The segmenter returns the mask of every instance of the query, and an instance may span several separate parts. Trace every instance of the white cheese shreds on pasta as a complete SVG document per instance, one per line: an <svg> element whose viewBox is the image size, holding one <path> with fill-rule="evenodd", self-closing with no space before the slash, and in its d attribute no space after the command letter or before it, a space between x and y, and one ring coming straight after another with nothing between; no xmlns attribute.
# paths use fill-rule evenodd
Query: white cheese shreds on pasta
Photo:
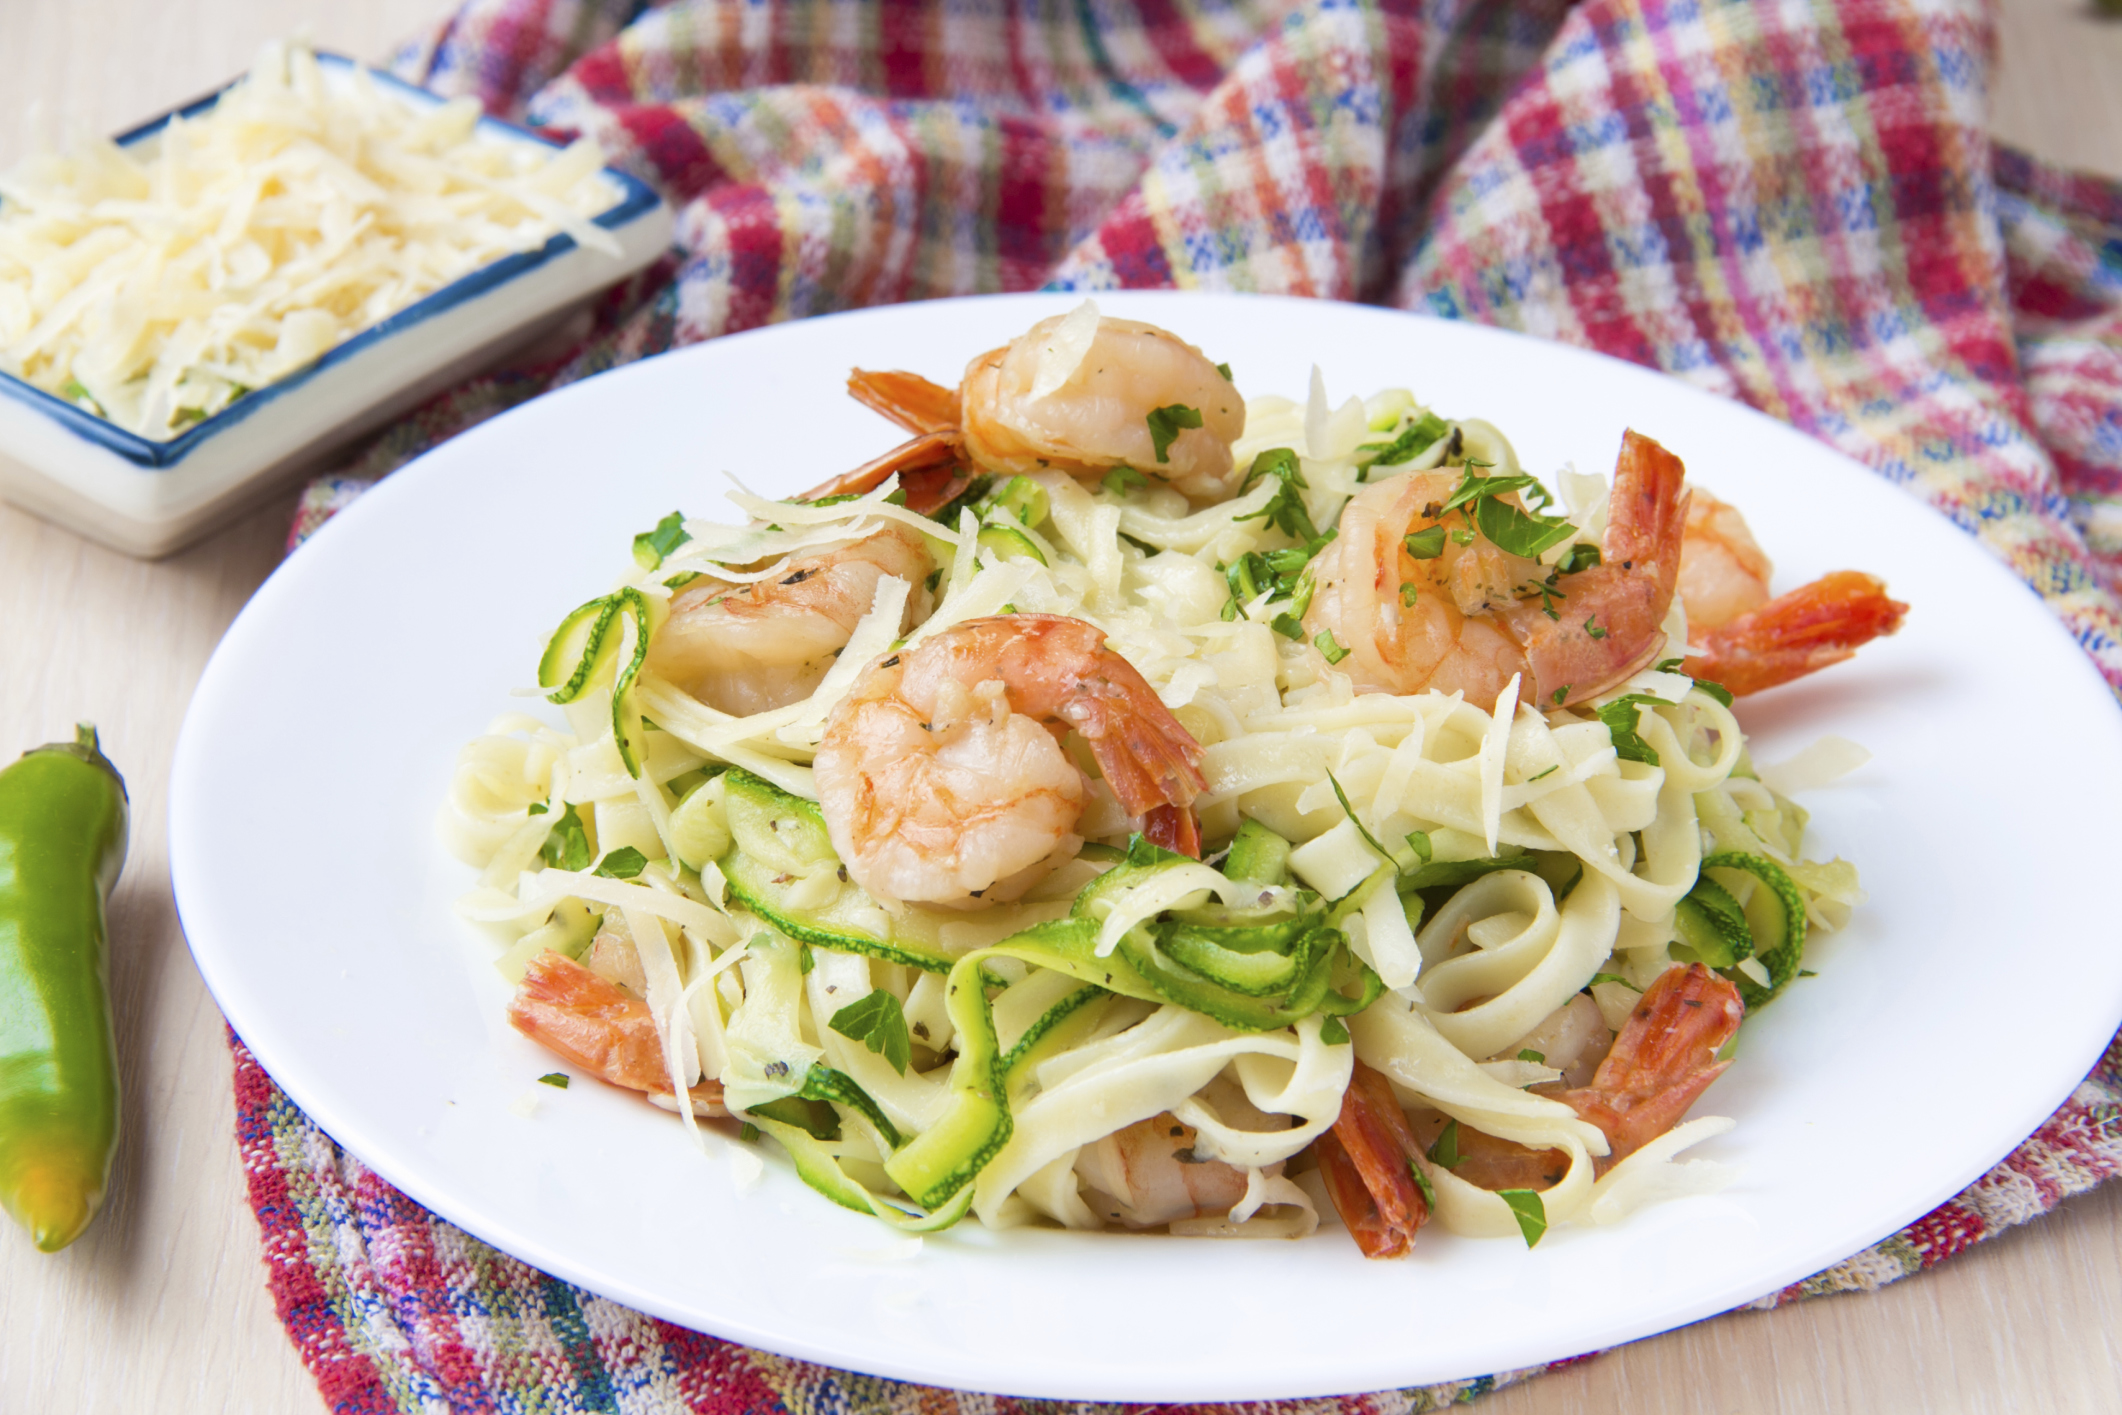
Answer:
<svg viewBox="0 0 2122 1415"><path fill-rule="evenodd" d="M37 154L0 178L0 369L150 440L166 440L478 268L566 233L586 248L617 255L616 240L591 220L623 197L590 139L557 151L481 128L479 104L469 96L431 107L390 90L363 69L328 70L305 48L271 44L248 74L207 109L125 148L97 139L69 155Z"/></svg>

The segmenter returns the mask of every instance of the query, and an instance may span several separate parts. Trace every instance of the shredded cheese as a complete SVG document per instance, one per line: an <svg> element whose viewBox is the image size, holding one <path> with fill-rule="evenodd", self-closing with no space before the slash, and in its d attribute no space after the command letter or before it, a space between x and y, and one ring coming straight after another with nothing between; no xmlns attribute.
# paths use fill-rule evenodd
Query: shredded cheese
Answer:
<svg viewBox="0 0 2122 1415"><path fill-rule="evenodd" d="M246 76L209 108L127 148L99 139L66 156L40 153L0 179L0 369L151 440L169 440L249 392L285 377L354 335L487 264L566 232L584 246L617 255L617 242L590 219L622 198L587 139L558 152L481 130L477 101L465 97L431 108L386 90L365 69L326 70L306 48L271 44Z"/></svg>

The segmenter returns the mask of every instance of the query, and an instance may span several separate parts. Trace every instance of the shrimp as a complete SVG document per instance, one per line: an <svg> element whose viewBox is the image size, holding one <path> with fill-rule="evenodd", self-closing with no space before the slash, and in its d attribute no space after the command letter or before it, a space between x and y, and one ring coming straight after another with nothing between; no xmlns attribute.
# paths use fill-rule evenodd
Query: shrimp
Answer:
<svg viewBox="0 0 2122 1415"><path fill-rule="evenodd" d="M1690 628L1715 629L1768 602L1772 564L1736 508L1696 486L1692 492L1685 521L1677 591L1687 611Z"/></svg>
<svg viewBox="0 0 2122 1415"><path fill-rule="evenodd" d="M743 716L809 697L872 604L879 579L890 574L913 585L900 631L924 618L929 598L924 582L935 566L921 535L905 525L889 523L869 536L792 561L780 579L736 587L708 576L688 584L673 597L670 616L651 639L646 665L662 677L719 710Z"/></svg>
<svg viewBox="0 0 2122 1415"><path fill-rule="evenodd" d="M1909 607L1888 597L1882 580L1856 571L1838 571L1772 600L1769 589L1772 566L1737 510L1697 489L1691 502L1682 549L1679 592L1688 616L1691 646L1683 669L1691 676L1717 682L1736 695L1746 695L1794 680L1851 657L1862 644L1897 631Z"/></svg>
<svg viewBox="0 0 2122 1415"><path fill-rule="evenodd" d="M547 950L531 960L507 1011L510 1023L517 1031L587 1073L617 1086L667 1098L674 1092L661 1041L647 1003L625 988L558 954ZM721 1082L709 1080L690 1087L689 1096L696 1114L723 1115Z"/></svg>
<svg viewBox="0 0 2122 1415"><path fill-rule="evenodd" d="M869 666L826 723L814 764L819 800L831 841L854 880L877 899L975 908L1014 898L1078 852L1082 842L1074 831L1088 797L1084 779L1057 739L1071 727L1084 738L1122 809L1139 818L1159 805L1186 807L1206 785L1197 765L1201 749L1132 665L1104 644L1104 631L1079 619L1022 614L966 621Z"/></svg>
<svg viewBox="0 0 2122 1415"><path fill-rule="evenodd" d="M1730 1065L1716 1057L1744 1020L1744 1007L1735 985L1700 963L1669 967L1642 997L1587 1087L1569 1089L1533 1088L1565 1103L1606 1135L1611 1151L1595 1163L1600 1174L1674 1127L1703 1091ZM1560 1150L1537 1150L1462 1128L1455 1141L1460 1157L1453 1173L1471 1183L1491 1190L1550 1187L1561 1179L1568 1160Z"/></svg>
<svg viewBox="0 0 2122 1415"><path fill-rule="evenodd" d="M981 470L1006 476L1055 468L1094 480L1124 466L1164 481L1195 500L1215 500L1231 493L1237 471L1231 448L1245 429L1246 407L1233 382L1198 349L1158 326L1099 316L1087 350L1061 386L1035 396L1045 352L1079 313L1042 320L1009 344L972 359L956 392L910 373L855 370L848 383L853 396L912 432L934 435L953 428L962 432L966 453Z"/></svg>
<svg viewBox="0 0 2122 1415"><path fill-rule="evenodd" d="M1329 1197L1366 1258L1396 1258L1410 1252L1417 1231L1429 1217L1429 1204L1414 1178L1412 1159L1419 1152L1412 1130L1387 1077L1357 1059L1335 1126L1311 1144Z"/></svg>
<svg viewBox="0 0 2122 1415"><path fill-rule="evenodd" d="M1082 1149L1075 1170L1092 1193L1086 1196L1094 1213L1131 1229L1158 1228L1178 1220L1225 1214L1246 1195L1247 1175L1228 1163L1195 1156L1193 1149L1198 1133L1167 1112L1125 1127Z"/></svg>
<svg viewBox="0 0 2122 1415"><path fill-rule="evenodd" d="M1330 636L1348 655L1336 666L1366 692L1463 691L1472 701L1493 702L1516 674L1521 698L1549 709L1592 698L1651 663L1665 644L1663 621L1674 595L1687 499L1682 462L1660 445L1631 431L1624 435L1599 565L1559 577L1486 541L1467 515L1439 512L1463 474L1458 468L1406 472L1366 487L1343 509L1337 537L1313 562L1317 587L1303 621L1314 641ZM1441 552L1418 560L1407 542L1411 534L1448 523L1455 534L1444 536Z"/></svg>

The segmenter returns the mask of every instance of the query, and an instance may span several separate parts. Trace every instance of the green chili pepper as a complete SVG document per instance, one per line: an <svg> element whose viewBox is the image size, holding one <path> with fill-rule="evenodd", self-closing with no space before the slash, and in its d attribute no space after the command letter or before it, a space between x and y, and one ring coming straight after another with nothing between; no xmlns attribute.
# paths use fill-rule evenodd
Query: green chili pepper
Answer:
<svg viewBox="0 0 2122 1415"><path fill-rule="evenodd" d="M94 727L83 723L74 742L37 747L0 773L0 1206L31 1233L38 1249L54 1253L83 1232L102 1202L118 1131L118 1068L107 983L106 902L123 866L129 807L122 778L100 751Z"/></svg>

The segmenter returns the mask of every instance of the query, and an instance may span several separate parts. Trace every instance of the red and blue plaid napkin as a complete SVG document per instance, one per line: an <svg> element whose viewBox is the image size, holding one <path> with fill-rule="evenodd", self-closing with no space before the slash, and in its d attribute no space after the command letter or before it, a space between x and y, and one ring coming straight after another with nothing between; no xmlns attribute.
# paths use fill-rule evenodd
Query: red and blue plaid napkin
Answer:
<svg viewBox="0 0 2122 1415"><path fill-rule="evenodd" d="M938 296L1039 288L1205 288L1377 302L1518 329L1653 366L1791 422L1906 488L1978 537L2038 592L2122 693L2122 185L2056 171L1989 140L1986 91L1996 40L1985 10L1951 0L978 0L473 0L393 61L402 76L553 131L591 134L680 212L671 259L604 300L583 342L548 364L483 377L433 402L306 494L295 541L378 476L461 429L560 384L680 344L819 312ZM337 1149L236 1045L240 1142L281 1317L335 1411L952 1411L997 1403L787 1360L673 1327L542 1275L426 1213ZM1925 1267L2122 1171L2122 1041L2059 1112L1989 1176L1905 1231L1760 1304L1882 1285ZM1518 1371L1289 1409L1426 1411L1538 1373Z"/></svg>

